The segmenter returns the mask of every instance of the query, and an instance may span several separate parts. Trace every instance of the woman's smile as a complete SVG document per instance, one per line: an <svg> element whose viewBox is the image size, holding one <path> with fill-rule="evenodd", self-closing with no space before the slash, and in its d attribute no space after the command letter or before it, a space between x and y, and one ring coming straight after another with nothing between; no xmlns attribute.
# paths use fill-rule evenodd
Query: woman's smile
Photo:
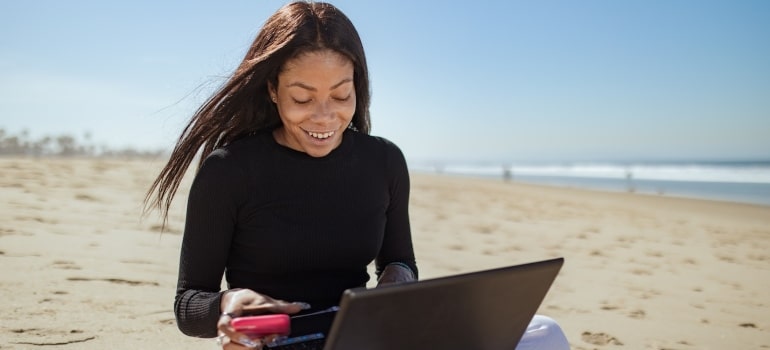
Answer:
<svg viewBox="0 0 770 350"><path fill-rule="evenodd" d="M335 135L335 131L321 132L314 132L305 130L307 131L308 135L316 139L323 140L327 139L334 135Z"/></svg>

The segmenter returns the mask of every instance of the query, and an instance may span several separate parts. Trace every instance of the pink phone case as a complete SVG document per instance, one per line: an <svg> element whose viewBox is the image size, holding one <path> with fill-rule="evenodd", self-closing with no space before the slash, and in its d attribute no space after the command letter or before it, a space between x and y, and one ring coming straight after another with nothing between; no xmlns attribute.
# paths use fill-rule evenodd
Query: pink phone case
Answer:
<svg viewBox="0 0 770 350"><path fill-rule="evenodd" d="M231 326L238 331L253 337L260 337L277 334L278 335L290 335L290 319L288 315L284 314L273 314L271 315L248 316L235 318L231 320Z"/></svg>

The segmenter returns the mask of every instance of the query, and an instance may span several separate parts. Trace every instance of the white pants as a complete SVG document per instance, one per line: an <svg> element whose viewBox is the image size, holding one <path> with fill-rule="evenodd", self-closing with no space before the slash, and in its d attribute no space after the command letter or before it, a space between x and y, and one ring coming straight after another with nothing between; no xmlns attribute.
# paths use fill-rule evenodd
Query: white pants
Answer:
<svg viewBox="0 0 770 350"><path fill-rule="evenodd" d="M570 346L563 332L558 324L552 319L548 317L540 315L535 315L528 326L524 334L515 350L569 350Z"/></svg>

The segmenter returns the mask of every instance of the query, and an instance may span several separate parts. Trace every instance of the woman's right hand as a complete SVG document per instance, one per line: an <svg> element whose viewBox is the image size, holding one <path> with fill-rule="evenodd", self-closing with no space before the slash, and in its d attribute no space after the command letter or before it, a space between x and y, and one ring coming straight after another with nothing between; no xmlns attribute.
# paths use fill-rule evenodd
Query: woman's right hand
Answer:
<svg viewBox="0 0 770 350"><path fill-rule="evenodd" d="M273 314L294 314L310 307L308 304L296 302L291 303L281 300L277 300L265 295L260 294L248 289L236 289L227 291L223 294L220 306L222 312L217 325L220 335L224 335L225 340L222 343L223 349L227 350L246 349L261 349L264 343L268 343L273 340L276 336L271 336L261 339L253 339L242 333L238 332L231 326L230 322L233 317L238 317L248 315Z"/></svg>

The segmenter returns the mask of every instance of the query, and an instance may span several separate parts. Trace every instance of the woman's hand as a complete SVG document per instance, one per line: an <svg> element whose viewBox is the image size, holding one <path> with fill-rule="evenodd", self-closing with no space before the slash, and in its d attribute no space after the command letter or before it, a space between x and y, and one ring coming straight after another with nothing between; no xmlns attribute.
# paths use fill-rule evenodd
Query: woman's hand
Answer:
<svg viewBox="0 0 770 350"><path fill-rule="evenodd" d="M380 276L378 280L378 286L391 283L396 283L414 281L415 277L411 269L405 267L398 263L394 263L386 266Z"/></svg>
<svg viewBox="0 0 770 350"><path fill-rule="evenodd" d="M270 336L260 339L253 339L242 333L235 330L230 324L233 317L238 317L248 315L273 314L293 314L310 307L310 306L304 303L292 303L271 298L248 289L236 289L225 292L223 295L220 306L222 312L217 325L222 343L223 349L227 350L246 349L261 349L264 344L273 341L277 336Z"/></svg>

